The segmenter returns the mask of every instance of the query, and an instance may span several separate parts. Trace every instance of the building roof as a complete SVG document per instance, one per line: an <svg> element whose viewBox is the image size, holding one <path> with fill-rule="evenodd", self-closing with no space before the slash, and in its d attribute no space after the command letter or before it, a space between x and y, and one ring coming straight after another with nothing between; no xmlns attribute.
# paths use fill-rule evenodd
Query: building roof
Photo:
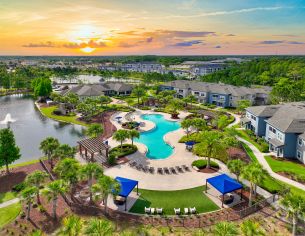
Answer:
<svg viewBox="0 0 305 236"><path fill-rule="evenodd" d="M118 195L124 197L128 197L128 196L132 191L138 184L138 181L121 177L116 177L115 180L119 183L121 187L120 192Z"/></svg>
<svg viewBox="0 0 305 236"><path fill-rule="evenodd" d="M268 106L254 106L246 108L246 112L247 111L251 113L256 116L261 117L270 117L274 115L276 111L280 108L280 105L270 105Z"/></svg>
<svg viewBox="0 0 305 236"><path fill-rule="evenodd" d="M278 147L284 146L284 143L283 143L277 139L275 138L273 138L269 140L269 144L270 142L273 146Z"/></svg>
<svg viewBox="0 0 305 236"><path fill-rule="evenodd" d="M174 81L168 82L163 85L177 88L182 89L188 89L196 91L207 92L217 93L220 94L236 96L242 96L260 93L267 94L268 94L270 90L266 87L258 88L240 87L226 84L214 83L203 82L197 81L180 80L176 80Z"/></svg>

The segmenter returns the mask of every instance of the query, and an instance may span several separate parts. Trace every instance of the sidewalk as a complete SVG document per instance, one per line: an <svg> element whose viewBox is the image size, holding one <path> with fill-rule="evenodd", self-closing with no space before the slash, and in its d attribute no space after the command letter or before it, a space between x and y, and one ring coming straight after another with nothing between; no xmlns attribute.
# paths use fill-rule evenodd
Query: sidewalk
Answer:
<svg viewBox="0 0 305 236"><path fill-rule="evenodd" d="M262 153L251 143L239 137L237 137L237 139L244 143L248 145L251 150L252 150L258 161L267 171L270 175L276 179L286 183L295 187L303 190L305 189L305 185L285 177L274 172L273 171L270 167L264 156L267 154Z"/></svg>
<svg viewBox="0 0 305 236"><path fill-rule="evenodd" d="M8 201L4 202L0 204L0 208L2 208L6 207L15 203L17 203L21 200L19 198L16 198L12 199Z"/></svg>

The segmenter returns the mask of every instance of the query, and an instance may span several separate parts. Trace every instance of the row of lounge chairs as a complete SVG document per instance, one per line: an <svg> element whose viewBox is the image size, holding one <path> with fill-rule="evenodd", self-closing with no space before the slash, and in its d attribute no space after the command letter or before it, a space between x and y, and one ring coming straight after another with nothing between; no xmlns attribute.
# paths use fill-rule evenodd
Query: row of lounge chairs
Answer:
<svg viewBox="0 0 305 236"><path fill-rule="evenodd" d="M144 210L146 214L156 214L154 213L159 214L161 214L159 215L163 214L163 208L152 208L148 207L148 209L146 206Z"/></svg>
<svg viewBox="0 0 305 236"><path fill-rule="evenodd" d="M169 167L160 168L162 167L157 168L157 173L160 174L174 174L183 173L187 171L188 172L192 171L191 170L188 166L184 165L181 166ZM142 164L140 164L134 161L130 161L132 162L129 162L129 166L135 168L140 171L148 172L152 174L156 173L155 172L155 168L150 166L146 166Z"/></svg>
<svg viewBox="0 0 305 236"><path fill-rule="evenodd" d="M197 212L196 207L192 207L194 208L184 208L184 215L192 214L196 214ZM181 212L180 208L174 208L174 211L176 215L180 215L181 213Z"/></svg>

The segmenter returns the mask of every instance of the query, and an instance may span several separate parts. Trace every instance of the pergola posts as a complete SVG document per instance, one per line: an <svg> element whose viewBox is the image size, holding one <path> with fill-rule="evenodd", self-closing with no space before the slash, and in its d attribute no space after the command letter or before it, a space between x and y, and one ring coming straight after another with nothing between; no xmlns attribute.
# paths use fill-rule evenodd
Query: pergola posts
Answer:
<svg viewBox="0 0 305 236"><path fill-rule="evenodd" d="M206 188L205 189L205 193L207 193L207 180L206 178L206 183L205 184Z"/></svg>

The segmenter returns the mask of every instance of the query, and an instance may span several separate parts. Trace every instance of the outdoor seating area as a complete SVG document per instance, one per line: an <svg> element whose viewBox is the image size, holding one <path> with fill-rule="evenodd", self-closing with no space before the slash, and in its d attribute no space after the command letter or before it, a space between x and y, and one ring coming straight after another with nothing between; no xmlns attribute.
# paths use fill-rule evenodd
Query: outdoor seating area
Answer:
<svg viewBox="0 0 305 236"><path fill-rule="evenodd" d="M130 167L134 168L139 171L143 171L145 173L155 174L155 170L158 174L162 175L165 174L171 175L169 174L177 174L187 172L191 172L191 168L190 167L186 165L171 167L158 167L156 171L155 168L156 167L144 165L135 161L132 161L128 163Z"/></svg>

